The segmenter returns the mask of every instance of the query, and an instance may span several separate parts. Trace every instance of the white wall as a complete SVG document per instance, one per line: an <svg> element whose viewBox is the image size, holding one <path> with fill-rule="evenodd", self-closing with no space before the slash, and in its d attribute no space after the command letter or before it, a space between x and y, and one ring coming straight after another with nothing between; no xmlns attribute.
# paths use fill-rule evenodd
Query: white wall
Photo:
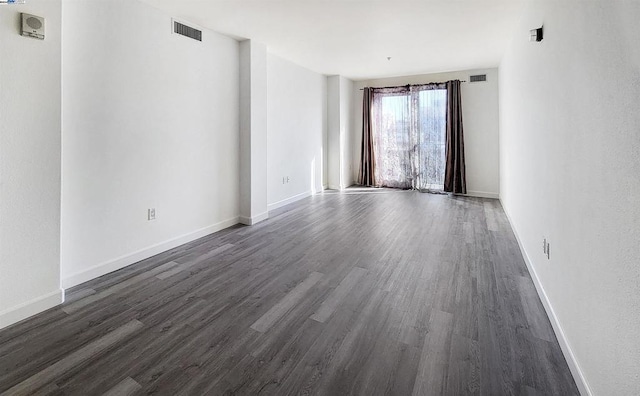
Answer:
<svg viewBox="0 0 640 396"><path fill-rule="evenodd" d="M334 189L341 190L353 184L354 180L352 175L353 171L352 144L352 136L351 136L353 113L353 81L341 76L336 75L327 78L327 109L328 131L328 144L326 145L328 153L328 170L329 188Z"/></svg>
<svg viewBox="0 0 640 396"><path fill-rule="evenodd" d="M566 354L581 387L579 368L594 395L640 395L640 176L640 115L638 103L640 96L640 24L640 2L602 1L533 2L524 16L518 31L500 66L500 104L501 200L522 245ZM544 24L545 37L541 43L528 42L526 32ZM542 254L542 236L550 240L550 261Z"/></svg>
<svg viewBox="0 0 640 396"><path fill-rule="evenodd" d="M100 2L83 0L65 3L63 9L63 143L62 224L62 274L64 286L71 286L237 222L239 213L239 51L237 41L204 29L202 43L171 33L171 17L142 3L123 0ZM147 208L156 208L157 220L147 222Z"/></svg>
<svg viewBox="0 0 640 396"><path fill-rule="evenodd" d="M340 151L341 173L342 188L351 186L355 181L353 174L353 135L351 132L354 126L353 122L354 118L354 82L344 77L340 76L340 125L341 147Z"/></svg>
<svg viewBox="0 0 640 396"><path fill-rule="evenodd" d="M341 172L342 168L341 157L341 117L340 76L336 75L327 77L327 140L326 151L327 149L328 188L336 190L341 190Z"/></svg>
<svg viewBox="0 0 640 396"><path fill-rule="evenodd" d="M27 5L3 6L0 10L0 328L62 302L59 266L60 254L60 214L61 58L61 2L52 0L30 0ZM45 18L46 36L44 41L20 36L20 12L34 14Z"/></svg>
<svg viewBox="0 0 640 396"><path fill-rule="evenodd" d="M362 94L361 87L379 87L440 82L456 79L469 81L469 76L477 74L487 74L487 82L461 83L465 148L466 176L468 195L497 198L499 193L499 142L498 87L498 69L484 69L444 73L399 77L374 80L359 81L354 84L354 105L352 137L353 176L356 181L360 165L362 133Z"/></svg>
<svg viewBox="0 0 640 396"><path fill-rule="evenodd" d="M240 221L244 224L251 225L268 218L267 197L267 50L265 45L251 40L245 40L240 43L240 124Z"/></svg>
<svg viewBox="0 0 640 396"><path fill-rule="evenodd" d="M268 197L269 209L273 209L286 203L322 190L323 180L323 144L326 134L326 118L327 81L326 77L303 68L272 54L267 55L268 104L267 137L267 157ZM283 184L283 178L289 177L289 183Z"/></svg>

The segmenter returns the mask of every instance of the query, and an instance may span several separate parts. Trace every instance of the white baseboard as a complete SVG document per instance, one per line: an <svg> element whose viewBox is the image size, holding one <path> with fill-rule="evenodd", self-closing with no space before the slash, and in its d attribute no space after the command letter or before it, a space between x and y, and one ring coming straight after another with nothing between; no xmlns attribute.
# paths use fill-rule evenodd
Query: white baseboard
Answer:
<svg viewBox="0 0 640 396"><path fill-rule="evenodd" d="M253 225L258 223L264 220L268 219L268 211L260 214L256 216L251 217L241 216L239 217L239 221L241 224L248 225Z"/></svg>
<svg viewBox="0 0 640 396"><path fill-rule="evenodd" d="M482 191L468 191L465 195L467 196L483 198L499 199L499 193L486 192Z"/></svg>
<svg viewBox="0 0 640 396"><path fill-rule="evenodd" d="M64 300L64 289L59 289L55 291L18 305L2 312L0 312L0 329L9 326L36 314L61 304Z"/></svg>
<svg viewBox="0 0 640 396"><path fill-rule="evenodd" d="M312 191L308 191L298 194L286 199L268 205L268 210L271 211L279 208L289 204L300 200L310 196L312 195Z"/></svg>
<svg viewBox="0 0 640 396"><path fill-rule="evenodd" d="M239 221L239 217L235 217L180 236L151 246L123 256L101 263L81 272L73 274L62 279L62 287L66 289L80 284L111 272L115 271L132 264L181 245L237 224Z"/></svg>
<svg viewBox="0 0 640 396"><path fill-rule="evenodd" d="M535 286L536 290L548 316L559 344L581 395L586 396L593 396L590 388L574 354L569 342L565 334L558 318L540 280L529 256L527 253L509 214L502 203L501 204L513 231L527 267Z"/></svg>

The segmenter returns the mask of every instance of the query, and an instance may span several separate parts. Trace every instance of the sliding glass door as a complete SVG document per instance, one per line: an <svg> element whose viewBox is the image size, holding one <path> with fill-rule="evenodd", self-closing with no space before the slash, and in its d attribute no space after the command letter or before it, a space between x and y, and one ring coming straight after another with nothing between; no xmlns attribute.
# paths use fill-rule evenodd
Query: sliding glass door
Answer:
<svg viewBox="0 0 640 396"><path fill-rule="evenodd" d="M421 190L443 190L446 159L445 147L446 143L446 118L447 96L446 89L421 90L417 95L418 101L415 117L416 121L415 137L416 141L415 160L416 183L414 188Z"/></svg>
<svg viewBox="0 0 640 396"><path fill-rule="evenodd" d="M410 97L408 93L402 92L389 92L383 95L374 96L372 109L376 170L376 178L384 187L405 188L411 188L413 183L413 152L414 146L410 134L412 120L410 114Z"/></svg>
<svg viewBox="0 0 640 396"><path fill-rule="evenodd" d="M375 176L377 183L381 186L399 188L412 188L422 190L442 190L444 181L446 128L446 116L447 98L446 89L438 89L425 86L417 87L413 86L387 89L376 89L373 96L371 113L372 117L372 128L375 156Z"/></svg>

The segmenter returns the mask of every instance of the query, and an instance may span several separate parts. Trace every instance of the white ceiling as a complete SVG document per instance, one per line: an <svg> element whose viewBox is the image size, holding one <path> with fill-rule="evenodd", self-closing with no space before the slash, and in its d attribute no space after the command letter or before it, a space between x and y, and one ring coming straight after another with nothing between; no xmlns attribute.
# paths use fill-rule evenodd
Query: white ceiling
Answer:
<svg viewBox="0 0 640 396"><path fill-rule="evenodd" d="M520 16L522 0L380 0L376 1L356 0L329 1L319 0L142 0L173 16L238 39L251 39L266 44L270 52L319 73L330 75L338 74L356 80L385 77L493 67L498 65Z"/></svg>

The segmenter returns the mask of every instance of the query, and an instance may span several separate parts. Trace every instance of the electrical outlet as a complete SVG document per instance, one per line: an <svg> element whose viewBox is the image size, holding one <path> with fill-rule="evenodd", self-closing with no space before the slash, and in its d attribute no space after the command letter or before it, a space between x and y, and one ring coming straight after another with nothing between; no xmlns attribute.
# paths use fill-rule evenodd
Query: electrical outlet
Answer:
<svg viewBox="0 0 640 396"><path fill-rule="evenodd" d="M289 183L290 180L288 175L286 178L286 183Z"/></svg>
<svg viewBox="0 0 640 396"><path fill-rule="evenodd" d="M550 257L550 245L548 241L546 244L546 252L547 258L549 261Z"/></svg>
<svg viewBox="0 0 640 396"><path fill-rule="evenodd" d="M149 208L148 211L148 221L155 220L156 216L156 212L155 208Z"/></svg>

